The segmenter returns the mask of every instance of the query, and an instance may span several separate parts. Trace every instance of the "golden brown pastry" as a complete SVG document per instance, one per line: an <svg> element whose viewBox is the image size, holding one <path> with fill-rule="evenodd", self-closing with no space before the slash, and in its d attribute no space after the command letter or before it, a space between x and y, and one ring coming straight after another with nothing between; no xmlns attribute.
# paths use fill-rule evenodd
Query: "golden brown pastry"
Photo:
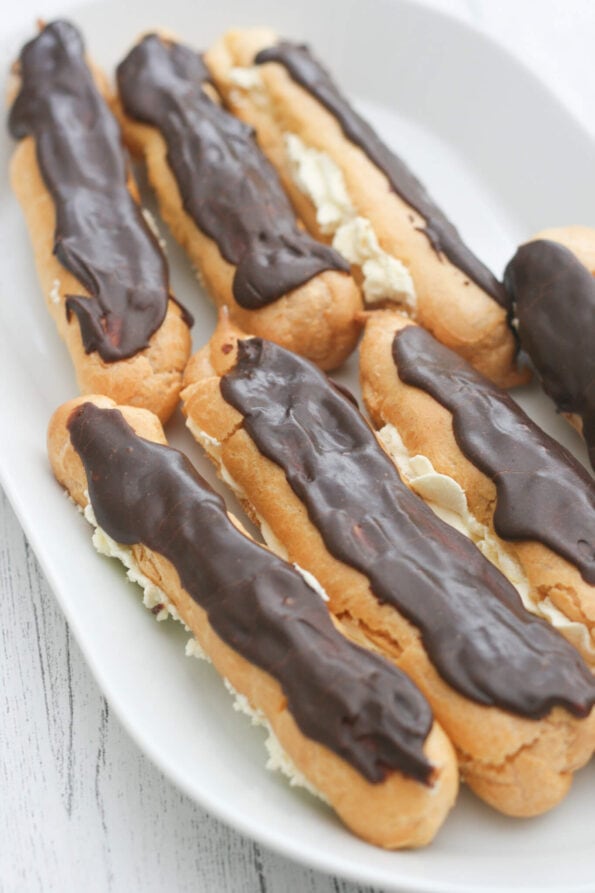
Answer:
<svg viewBox="0 0 595 893"><path fill-rule="evenodd" d="M558 243L570 250L589 271L593 275L595 275L595 229L579 225L570 225L572 226L547 228L535 234L530 241L546 240Z"/></svg>
<svg viewBox="0 0 595 893"><path fill-rule="evenodd" d="M262 148L276 168L298 214L315 236L331 242L351 263L370 308L393 302L495 381L504 384L517 384L521 377L515 366L516 343L508 322L503 287L463 243L456 230L404 164L351 107L334 82L305 47L282 41L268 28L230 31L205 54L205 62L229 109L255 128Z"/></svg>
<svg viewBox="0 0 595 893"><path fill-rule="evenodd" d="M252 131L222 107L199 54L169 38L153 34L144 37L118 67L118 112L128 146L146 161L149 179L156 192L162 214L176 239L184 246L203 284L218 306L227 306L233 319L246 330L274 340L306 356L325 369L337 367L353 350L360 330L356 317L362 306L360 293L343 258L328 246L314 240L296 222L295 215L274 170L256 144Z"/></svg>
<svg viewBox="0 0 595 893"><path fill-rule="evenodd" d="M170 295L167 263L139 205L139 197L123 152L118 125L105 102L105 85L101 74L87 65L80 33L69 22L59 21L45 27L24 47L17 64L10 116L11 133L20 140L11 161L11 182L26 218L40 282L47 306L70 353L81 392L104 392L119 401L147 407L166 421L178 402L182 372L190 352L189 317Z"/></svg>
<svg viewBox="0 0 595 893"><path fill-rule="evenodd" d="M353 638L388 657L420 686L457 750L462 776L479 796L503 812L519 816L535 815L555 805L570 787L572 772L587 761L595 744L595 681L578 653L551 627L525 610L514 588L469 540L436 517L401 481L393 465L352 403L309 363L260 338L246 339L223 318L213 338L188 364L182 396L188 427L217 465L221 477L234 488L271 547L314 574L328 593L330 609Z"/></svg>
<svg viewBox="0 0 595 893"><path fill-rule="evenodd" d="M265 722L284 753L285 772L323 797L355 833L374 844L390 848L423 845L432 839L454 802L457 790L456 762L449 741L434 720L427 702L407 677L384 660L352 644L334 626L322 599L300 572L252 540L233 516L228 516L223 502L179 451L168 448L158 419L146 411L117 405L105 397L79 398L60 407L50 422L47 447L55 476L97 528L93 541L105 552L118 556L133 570L136 581L161 592L160 601L190 628L197 641L192 650L202 649L247 709Z"/></svg>
<svg viewBox="0 0 595 893"><path fill-rule="evenodd" d="M433 339L431 335L395 313L369 317L361 349L361 381L365 405L387 449L412 488L451 516L518 588L527 608L551 622L581 653L591 668L595 668L595 482L579 462L528 418L507 393L498 388Z"/></svg>

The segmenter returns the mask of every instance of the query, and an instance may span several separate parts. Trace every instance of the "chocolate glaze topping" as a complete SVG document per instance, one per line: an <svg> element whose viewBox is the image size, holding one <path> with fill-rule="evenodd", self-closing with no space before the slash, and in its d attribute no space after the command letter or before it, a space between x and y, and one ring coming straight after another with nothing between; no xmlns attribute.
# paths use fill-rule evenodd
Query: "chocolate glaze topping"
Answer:
<svg viewBox="0 0 595 893"><path fill-rule="evenodd" d="M222 396L244 416L244 428L262 453L282 468L292 489L305 506L332 556L367 575L377 601L392 605L420 629L425 648L441 676L460 693L481 704L494 705L529 718L542 718L556 704L577 715L584 716L595 702L595 681L577 651L553 628L525 610L515 589L468 539L443 522L403 484L395 468L359 412L327 380L312 364L269 342L256 338L239 342L237 366L220 380Z"/></svg>
<svg viewBox="0 0 595 893"><path fill-rule="evenodd" d="M297 227L294 214L275 171L257 146L253 131L211 99L203 89L209 75L199 55L185 46L164 41L156 35L149 35L132 50L117 70L118 86L125 111L130 115L159 129L167 145L167 159L176 179L185 209L201 230L216 242L225 260L237 266L233 282L233 293L237 302L245 308L258 309L305 283L324 270L335 269L347 272L349 266L334 250L316 241Z"/></svg>
<svg viewBox="0 0 595 893"><path fill-rule="evenodd" d="M566 450L539 428L505 391L490 382L456 354L437 342L429 333L416 326L409 326L396 333L392 348L393 358L400 378L406 383L426 391L453 414L453 431L459 448L470 461L496 484L497 503L493 522L498 535L507 540L537 540L576 566L587 583L595 584L595 483L583 466Z"/></svg>
<svg viewBox="0 0 595 893"><path fill-rule="evenodd" d="M553 241L539 240L521 246L506 268L505 282L519 322L518 330L522 347L530 356L536 368L545 392L553 399L561 412L578 414L582 419L584 437L588 446L591 465L595 467L595 278L569 249Z"/></svg>
<svg viewBox="0 0 595 893"><path fill-rule="evenodd" d="M308 47L281 40L276 46L264 49L257 54L254 60L256 64L275 62L282 64L297 83L313 95L337 120L346 137L362 149L368 157L387 177L392 189L424 218L426 222L423 231L435 251L443 254L481 288L500 304L505 304L505 295L501 285L487 268L465 245L455 227L435 204L422 184L414 176L403 161L386 146L371 127L353 108L340 92L328 73L311 54Z"/></svg>
<svg viewBox="0 0 595 893"><path fill-rule="evenodd" d="M138 437L118 410L105 410L86 402L73 411L68 423L72 444L85 465L90 500L99 524L116 542L129 545L141 543L170 560L187 592L207 613L210 625L228 646L277 679L287 698L290 711L302 732L337 753L371 782L381 782L392 769L428 784L433 770L422 749L433 722L428 702L410 680L385 660L349 642L333 626L323 602L294 568L239 532L227 516L224 504L180 451Z"/></svg>
<svg viewBox="0 0 595 893"><path fill-rule="evenodd" d="M21 89L11 109L9 123L11 134L18 139L31 135L35 141L37 160L46 186L54 201L56 217L54 252L61 264L70 271L92 296L72 295L66 299L67 314L76 313L86 353L97 351L104 361L111 362L131 357L144 348L165 317L168 300L168 274L165 259L127 188L127 169L118 125L97 88L85 60L82 38L74 26L64 20L47 25L37 37L24 46L20 56Z"/></svg>

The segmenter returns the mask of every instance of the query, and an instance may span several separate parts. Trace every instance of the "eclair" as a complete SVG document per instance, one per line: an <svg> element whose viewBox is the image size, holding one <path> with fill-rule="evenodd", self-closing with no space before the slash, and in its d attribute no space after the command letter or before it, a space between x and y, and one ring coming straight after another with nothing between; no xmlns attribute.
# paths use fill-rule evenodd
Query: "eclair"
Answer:
<svg viewBox="0 0 595 893"><path fill-rule="evenodd" d="M181 400L189 429L217 465L221 478L233 486L271 547L312 573L328 593L330 610L354 639L387 656L421 688L457 751L462 776L479 796L501 811L518 817L539 814L556 804L568 790L573 772L587 761L595 744L595 680L580 655L557 631L525 609L515 588L480 552L471 541L441 519L403 483L392 462L351 400L312 364L270 342L243 336L223 318L211 341L189 361Z"/></svg>
<svg viewBox="0 0 595 893"><path fill-rule="evenodd" d="M543 231L518 249L505 271L505 282L516 318L521 346L531 358L545 392L585 439L591 464L595 469L595 230L576 226Z"/></svg>
<svg viewBox="0 0 595 893"><path fill-rule="evenodd" d="M538 427L506 392L496 386L426 332L394 312L369 317L359 356L364 402L382 441L411 487L468 534L485 554L516 584L526 608L550 621L579 650L590 667L595 670L595 481L574 457Z"/></svg>
<svg viewBox="0 0 595 893"><path fill-rule="evenodd" d="M369 308L394 303L495 381L511 386L522 378L515 366L516 340L508 324L504 288L463 242L457 231L407 167L360 116L307 47L283 41L267 28L230 31L204 54L205 62L229 109L255 128L261 146L276 168L299 216L313 235L330 243L350 262Z"/></svg>
<svg viewBox="0 0 595 893"><path fill-rule="evenodd" d="M48 25L24 47L15 68L16 79L9 119L10 132L19 142L11 161L11 182L26 218L41 287L51 314L70 353L80 390L84 393L102 392L119 401L148 408L166 421L178 402L183 370L190 353L189 315L170 295L167 262L139 204L138 194L122 147L120 129L104 98L106 91L103 76L86 62L82 37L71 23L59 20Z"/></svg>
<svg viewBox="0 0 595 893"><path fill-rule="evenodd" d="M431 841L455 800L458 779L454 752L445 734L434 721L428 702L407 676L382 658L350 642L334 625L320 595L303 573L253 541L183 454L167 446L158 418L144 410L118 406L105 397L72 400L58 409L49 424L48 449L54 475L96 528L94 541L99 550L119 557L129 567L129 575L147 589L160 591L159 601L195 635L190 651L205 654L247 711L264 721L283 753L276 757L295 782L301 782L328 801L349 828L367 841L388 848L419 846Z"/></svg>
<svg viewBox="0 0 595 893"><path fill-rule="evenodd" d="M203 284L218 306L227 306L233 319L247 331L272 339L308 357L327 370L338 366L355 347L360 327L356 318L362 306L360 293L341 254L313 238L301 228L275 171L259 148L251 129L223 108L199 53L162 35L149 34L134 47L117 69L118 97L117 108L126 141L133 152L145 159L149 179L156 193L162 215L177 240L183 245Z"/></svg>

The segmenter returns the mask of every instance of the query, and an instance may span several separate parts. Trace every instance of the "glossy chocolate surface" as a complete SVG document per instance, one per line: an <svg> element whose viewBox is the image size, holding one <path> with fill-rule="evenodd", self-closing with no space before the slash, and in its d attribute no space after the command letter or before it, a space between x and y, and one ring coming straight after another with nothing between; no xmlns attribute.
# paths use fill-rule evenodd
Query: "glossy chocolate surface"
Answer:
<svg viewBox="0 0 595 893"><path fill-rule="evenodd" d="M293 567L239 532L227 516L224 503L179 451L138 437L118 410L101 409L90 402L76 407L68 422L71 440L85 467L90 499L99 525L117 542L130 545L141 543L168 559L176 569L186 591L207 613L210 626L227 645L276 679L284 691L291 714L304 735L324 745L355 767L369 782L379 782L393 769L427 784L433 771L422 750L433 721L428 702L408 678L382 658L351 643L334 628L324 603Z"/></svg>
<svg viewBox="0 0 595 893"><path fill-rule="evenodd" d="M569 249L553 241L539 240L521 246L506 268L505 281L519 324L518 329L521 345L531 358L536 368L545 392L552 398L560 412L578 414L582 420L584 437L588 447L591 464L595 469L595 280L590 272Z"/></svg>
<svg viewBox="0 0 595 893"><path fill-rule="evenodd" d="M428 393L453 414L453 431L461 452L496 485L498 495L493 523L497 534L506 540L537 540L576 566L587 583L595 584L595 481L575 458L534 423L505 391L494 385L456 354L437 342L427 331L415 326L409 326L396 333L392 348L393 358L401 380Z"/></svg>
<svg viewBox="0 0 595 893"><path fill-rule="evenodd" d="M200 56L188 47L150 35L134 48L117 69L118 85L124 109L133 118L158 128L167 145L167 159L176 179L184 208L201 231L216 242L223 257L236 267L233 283L233 296L240 305L249 309L258 309L305 283L324 270L349 270L348 265L334 250L318 242L297 228L295 216L274 169L257 146L252 129L217 104L203 89L209 75Z"/></svg>
<svg viewBox="0 0 595 893"><path fill-rule="evenodd" d="M464 243L455 227L433 201L422 184L411 172L406 165L379 137L370 125L358 114L341 93L329 74L311 54L307 47L282 40L275 46L262 50L255 58L255 63L277 62L283 65L293 79L316 98L336 119L347 138L362 149L371 161L386 175L393 190L425 219L424 233L435 251L443 254L481 288L500 304L504 304L505 298L502 286L488 269L470 250Z"/></svg>
<svg viewBox="0 0 595 893"><path fill-rule="evenodd" d="M145 348L165 317L169 294L168 273L165 259L127 187L128 172L119 127L96 86L85 59L83 41L76 28L64 20L47 25L21 52L19 63L22 86L10 112L9 129L17 140L32 135L43 180L53 199L56 214L54 252L59 261L93 297L72 294L66 298L67 314L76 313L86 353L97 351L104 361L111 362L129 358Z"/></svg>
<svg viewBox="0 0 595 893"><path fill-rule="evenodd" d="M461 694L480 704L497 706L523 716L536 719L545 716L554 705L561 705L578 716L586 715L595 701L595 681L577 651L554 629L525 610L515 589L467 538L442 521L403 484L395 468L359 412L312 364L269 342L256 338L239 342L237 366L220 380L223 398L244 416L243 426L260 451L284 470L289 485L303 504L332 556L367 575L372 593L380 603L392 605L420 630L425 648L440 675Z"/></svg>

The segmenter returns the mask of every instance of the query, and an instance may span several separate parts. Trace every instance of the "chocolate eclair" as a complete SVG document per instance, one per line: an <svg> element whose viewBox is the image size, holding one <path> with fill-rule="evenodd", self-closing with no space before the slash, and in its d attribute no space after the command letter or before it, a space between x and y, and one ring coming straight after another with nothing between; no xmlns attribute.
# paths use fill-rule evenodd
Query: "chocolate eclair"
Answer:
<svg viewBox="0 0 595 893"><path fill-rule="evenodd" d="M188 426L261 527L267 543L315 575L328 593L330 609L354 638L387 656L419 685L458 752L462 775L481 797L505 813L528 816L540 813L556 804L568 789L573 771L586 762L595 745L595 682L579 653L549 624L526 611L515 588L480 552L471 541L436 516L427 505L407 488L370 428L349 399L309 362L259 338L246 339L223 318L211 342L194 356L187 367L182 398Z"/></svg>
<svg viewBox="0 0 595 893"><path fill-rule="evenodd" d="M248 331L266 336L316 361L323 369L338 366L355 346L359 329L356 317L361 307L361 297L345 260L332 248L314 239L300 227L275 171L257 145L253 131L222 107L200 54L168 38L151 33L134 46L117 71L119 113L128 145L146 160L149 178L156 192L163 217L186 251L211 296L219 306L227 306L233 318Z"/></svg>
<svg viewBox="0 0 595 893"><path fill-rule="evenodd" d="M268 28L230 31L205 54L205 62L227 104L240 118L255 127L260 144L276 168L298 213L316 238L325 238L350 262L370 308L394 303L494 380L506 384L516 384L521 377L515 365L516 341L508 323L503 286L463 242L457 231L400 158L379 137L350 104L324 67L316 60L307 47L281 40Z"/></svg>
<svg viewBox="0 0 595 893"><path fill-rule="evenodd" d="M104 397L73 400L58 409L49 424L48 448L54 474L96 528L94 542L103 551L122 558L140 584L160 591L160 601L193 631L192 652L203 651L230 686L268 726L287 772L325 798L353 831L372 843L391 848L422 845L433 838L453 803L457 789L457 767L450 743L434 720L427 701L407 676L382 658L352 643L336 629L321 597L303 573L253 541L183 454L167 446L157 419L146 411L117 406Z"/></svg>
<svg viewBox="0 0 595 893"><path fill-rule="evenodd" d="M533 362L544 390L553 400L557 408L582 434L587 444L591 466L595 467L595 231L585 227L570 227L545 231L518 249L505 271L505 281L516 318L521 345Z"/></svg>
<svg viewBox="0 0 595 893"><path fill-rule="evenodd" d="M526 608L550 621L579 650L590 667L595 669L595 482L581 464L528 417L509 394L496 386L426 332L395 313L369 318L360 351L362 390L366 406L383 442L411 487L471 537L483 552L516 584Z"/></svg>
<svg viewBox="0 0 595 893"><path fill-rule="evenodd" d="M106 393L117 400L150 408L165 421L177 404L183 369L190 353L189 316L170 294L167 262L143 212L121 142L119 126L107 104L104 76L88 63L81 35L71 23L59 20L42 28L39 34L24 47L15 68L16 75L9 118L10 133L19 141L11 163L11 182L26 217L40 283L50 311L69 350L81 391Z"/></svg>

